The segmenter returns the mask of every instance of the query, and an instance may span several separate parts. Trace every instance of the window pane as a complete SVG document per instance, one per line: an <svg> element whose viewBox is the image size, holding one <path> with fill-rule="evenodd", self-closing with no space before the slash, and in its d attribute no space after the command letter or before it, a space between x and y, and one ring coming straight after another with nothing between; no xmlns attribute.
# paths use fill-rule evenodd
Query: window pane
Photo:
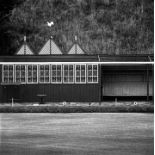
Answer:
<svg viewBox="0 0 155 155"><path fill-rule="evenodd" d="M68 70L65 70L64 72L64 76L68 76Z"/></svg>
<svg viewBox="0 0 155 155"><path fill-rule="evenodd" d="M52 65L52 70L56 70L56 65Z"/></svg>
<svg viewBox="0 0 155 155"><path fill-rule="evenodd" d="M45 77L45 82L49 82L49 77Z"/></svg>
<svg viewBox="0 0 155 155"><path fill-rule="evenodd" d="M69 70L73 70L73 65L69 65Z"/></svg>
<svg viewBox="0 0 155 155"><path fill-rule="evenodd" d="M81 72L81 76L85 76L85 70L82 70Z"/></svg>
<svg viewBox="0 0 155 155"><path fill-rule="evenodd" d="M37 70L37 66L35 65L33 65L33 70L37 71L35 70Z"/></svg>
<svg viewBox="0 0 155 155"><path fill-rule="evenodd" d="M93 65L93 70L97 70L97 65Z"/></svg>
<svg viewBox="0 0 155 155"><path fill-rule="evenodd" d="M49 70L49 65L45 65L45 70Z"/></svg>
<svg viewBox="0 0 155 155"><path fill-rule="evenodd" d="M57 70L61 70L61 65L57 65Z"/></svg>
<svg viewBox="0 0 155 155"><path fill-rule="evenodd" d="M61 77L57 77L57 82L61 82Z"/></svg>
<svg viewBox="0 0 155 155"><path fill-rule="evenodd" d="M64 77L64 82L68 82L68 77Z"/></svg>
<svg viewBox="0 0 155 155"><path fill-rule="evenodd" d="M93 76L97 76L97 70L96 70L94 71L93 72Z"/></svg>
<svg viewBox="0 0 155 155"><path fill-rule="evenodd" d="M20 78L16 78L16 82L20 82Z"/></svg>
<svg viewBox="0 0 155 155"><path fill-rule="evenodd" d="M5 71L4 73L4 77L8 77L8 72Z"/></svg>
<svg viewBox="0 0 155 155"><path fill-rule="evenodd" d="M69 77L69 82L73 82L73 77Z"/></svg>
<svg viewBox="0 0 155 155"><path fill-rule="evenodd" d="M80 82L80 77L76 77L76 82Z"/></svg>
<svg viewBox="0 0 155 155"><path fill-rule="evenodd" d="M21 65L21 70L25 70L25 66L23 65Z"/></svg>
<svg viewBox="0 0 155 155"><path fill-rule="evenodd" d="M56 82L56 77L52 77L52 82Z"/></svg>
<svg viewBox="0 0 155 155"><path fill-rule="evenodd" d="M68 70L68 65L64 65L64 70Z"/></svg>
<svg viewBox="0 0 155 155"><path fill-rule="evenodd" d="M92 70L92 65L88 65L88 70Z"/></svg>
<svg viewBox="0 0 155 155"><path fill-rule="evenodd" d="M73 76L73 70L70 70L69 72L69 76Z"/></svg>
<svg viewBox="0 0 155 155"><path fill-rule="evenodd" d="M35 70L33 73L33 77L37 77L37 72Z"/></svg>
<svg viewBox="0 0 155 155"><path fill-rule="evenodd" d="M28 82L32 82L32 78L30 77L28 77Z"/></svg>
<svg viewBox="0 0 155 155"><path fill-rule="evenodd" d="M57 74L57 76L61 76L61 70L59 71L58 69Z"/></svg>
<svg viewBox="0 0 155 155"><path fill-rule="evenodd" d="M9 71L9 76L13 76L13 71Z"/></svg>
<svg viewBox="0 0 155 155"><path fill-rule="evenodd" d="M40 71L40 76L44 76L44 71Z"/></svg>
<svg viewBox="0 0 155 155"><path fill-rule="evenodd" d="M40 82L44 82L44 77L40 77Z"/></svg>
<svg viewBox="0 0 155 155"><path fill-rule="evenodd" d="M92 77L88 77L88 82L92 82Z"/></svg>
<svg viewBox="0 0 155 155"><path fill-rule="evenodd" d="M8 82L8 78L4 78L4 81L5 83Z"/></svg>
<svg viewBox="0 0 155 155"><path fill-rule="evenodd" d="M22 77L21 80L21 82L25 82L25 77Z"/></svg>
<svg viewBox="0 0 155 155"><path fill-rule="evenodd" d="M18 66L20 65L16 66L16 70L20 70L20 66Z"/></svg>
<svg viewBox="0 0 155 155"><path fill-rule="evenodd" d="M37 82L37 78L33 78L33 82Z"/></svg>
<svg viewBox="0 0 155 155"><path fill-rule="evenodd" d="M85 82L85 77L81 77L81 82Z"/></svg>
<svg viewBox="0 0 155 155"><path fill-rule="evenodd" d="M20 77L20 72L18 72L20 71L16 72L16 77Z"/></svg>
<svg viewBox="0 0 155 155"><path fill-rule="evenodd" d="M13 66L11 64L9 67L9 70L13 70Z"/></svg>
<svg viewBox="0 0 155 155"><path fill-rule="evenodd" d="M45 72L45 76L48 76L49 78L49 70L46 70Z"/></svg>
<svg viewBox="0 0 155 155"><path fill-rule="evenodd" d="M76 70L80 70L80 65L76 65Z"/></svg>
<svg viewBox="0 0 155 155"><path fill-rule="evenodd" d="M81 70L85 70L85 65L81 65Z"/></svg>
<svg viewBox="0 0 155 155"><path fill-rule="evenodd" d="M12 83L13 81L13 77L9 77L9 82Z"/></svg>
<svg viewBox="0 0 155 155"><path fill-rule="evenodd" d="M52 76L56 77L54 76L56 76L56 71L52 71Z"/></svg>
<svg viewBox="0 0 155 155"><path fill-rule="evenodd" d="M32 70L32 66L30 64L28 67L28 70Z"/></svg>
<svg viewBox="0 0 155 155"><path fill-rule="evenodd" d="M93 77L93 82L97 82L97 77Z"/></svg>
<svg viewBox="0 0 155 155"><path fill-rule="evenodd" d="M44 66L42 64L40 67L40 70L44 70Z"/></svg>
<svg viewBox="0 0 155 155"><path fill-rule="evenodd" d="M80 76L80 71L78 71L80 70L76 71L76 76Z"/></svg>
<svg viewBox="0 0 155 155"><path fill-rule="evenodd" d="M21 75L24 76L25 76L25 70L23 71L21 71Z"/></svg>
<svg viewBox="0 0 155 155"><path fill-rule="evenodd" d="M32 71L28 71L28 76L32 76Z"/></svg>
<svg viewBox="0 0 155 155"><path fill-rule="evenodd" d="M88 76L92 76L92 71L88 71Z"/></svg>
<svg viewBox="0 0 155 155"><path fill-rule="evenodd" d="M4 70L8 70L8 66L5 65L4 68Z"/></svg>

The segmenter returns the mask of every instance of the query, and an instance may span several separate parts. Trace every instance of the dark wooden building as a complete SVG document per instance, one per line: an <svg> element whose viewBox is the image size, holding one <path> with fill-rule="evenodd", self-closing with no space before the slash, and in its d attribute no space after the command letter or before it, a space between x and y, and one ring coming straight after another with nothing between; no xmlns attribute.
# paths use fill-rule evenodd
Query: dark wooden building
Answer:
<svg viewBox="0 0 155 155"><path fill-rule="evenodd" d="M21 47L14 56L0 56L0 103L9 102L10 98L18 99L22 102L39 102L38 95L44 93L46 102L98 102L106 100L115 100L115 98L125 100L150 100L154 94L153 81L154 81L153 74L153 55L117 55L113 56L109 55L87 55L76 41L67 54L63 54L51 37L37 55L34 55L32 51L25 41Z"/></svg>

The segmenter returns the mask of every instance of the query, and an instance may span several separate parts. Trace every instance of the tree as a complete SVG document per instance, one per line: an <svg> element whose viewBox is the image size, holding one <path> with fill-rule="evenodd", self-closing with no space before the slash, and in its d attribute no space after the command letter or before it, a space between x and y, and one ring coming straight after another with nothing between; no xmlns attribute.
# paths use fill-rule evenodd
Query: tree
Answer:
<svg viewBox="0 0 155 155"><path fill-rule="evenodd" d="M91 54L94 53L113 54L146 53L153 53L153 24L153 0L129 0L97 0L99 1L91 0L24 0L19 0L18 5L13 5L13 8L9 9L9 13L6 13L8 20L3 24L5 28L5 33L9 39L9 45L3 45L8 47L7 53L14 53L18 47L22 44L24 35L27 35L27 40L35 53L38 53L41 48L46 41L52 35L57 43L63 51L65 53L67 53L74 41L74 36L77 35L79 43L80 43L84 50ZM55 24L51 30L47 26L46 22L53 20Z"/></svg>

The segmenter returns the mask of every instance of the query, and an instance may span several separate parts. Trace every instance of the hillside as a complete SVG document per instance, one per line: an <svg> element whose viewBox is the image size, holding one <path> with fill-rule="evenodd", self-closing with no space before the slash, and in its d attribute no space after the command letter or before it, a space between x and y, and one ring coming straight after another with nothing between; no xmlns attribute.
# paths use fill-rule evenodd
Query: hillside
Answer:
<svg viewBox="0 0 155 155"><path fill-rule="evenodd" d="M1 45L4 44L0 48L1 55L14 54L21 45L23 41L23 37L26 33L27 41L36 54L41 48L51 35L55 38L54 39L64 53L67 53L74 41L74 36L77 35L78 37L78 41L82 47L87 53L120 54L148 54L153 53L154 23L154 19L153 0L24 0L26 1L20 0L16 1L16 3L12 1L14 4L12 8L11 7L7 13L6 11L7 18L2 23L0 31L2 35L1 36ZM47 21L54 21L54 25L51 30L47 25Z"/></svg>

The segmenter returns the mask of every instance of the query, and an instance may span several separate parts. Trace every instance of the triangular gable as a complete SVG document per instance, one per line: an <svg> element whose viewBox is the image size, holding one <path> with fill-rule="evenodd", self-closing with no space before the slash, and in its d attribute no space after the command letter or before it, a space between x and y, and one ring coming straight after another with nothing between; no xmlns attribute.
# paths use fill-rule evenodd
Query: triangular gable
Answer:
<svg viewBox="0 0 155 155"><path fill-rule="evenodd" d="M39 55L44 55L57 54L62 54L61 50L59 48L56 44L52 39L49 39L42 48L39 53Z"/></svg>
<svg viewBox="0 0 155 155"><path fill-rule="evenodd" d="M69 54L85 54L85 53L77 43L75 43L71 48L68 53Z"/></svg>
<svg viewBox="0 0 155 155"><path fill-rule="evenodd" d="M19 50L17 51L16 55L33 55L34 54L30 48L27 44L23 44Z"/></svg>

